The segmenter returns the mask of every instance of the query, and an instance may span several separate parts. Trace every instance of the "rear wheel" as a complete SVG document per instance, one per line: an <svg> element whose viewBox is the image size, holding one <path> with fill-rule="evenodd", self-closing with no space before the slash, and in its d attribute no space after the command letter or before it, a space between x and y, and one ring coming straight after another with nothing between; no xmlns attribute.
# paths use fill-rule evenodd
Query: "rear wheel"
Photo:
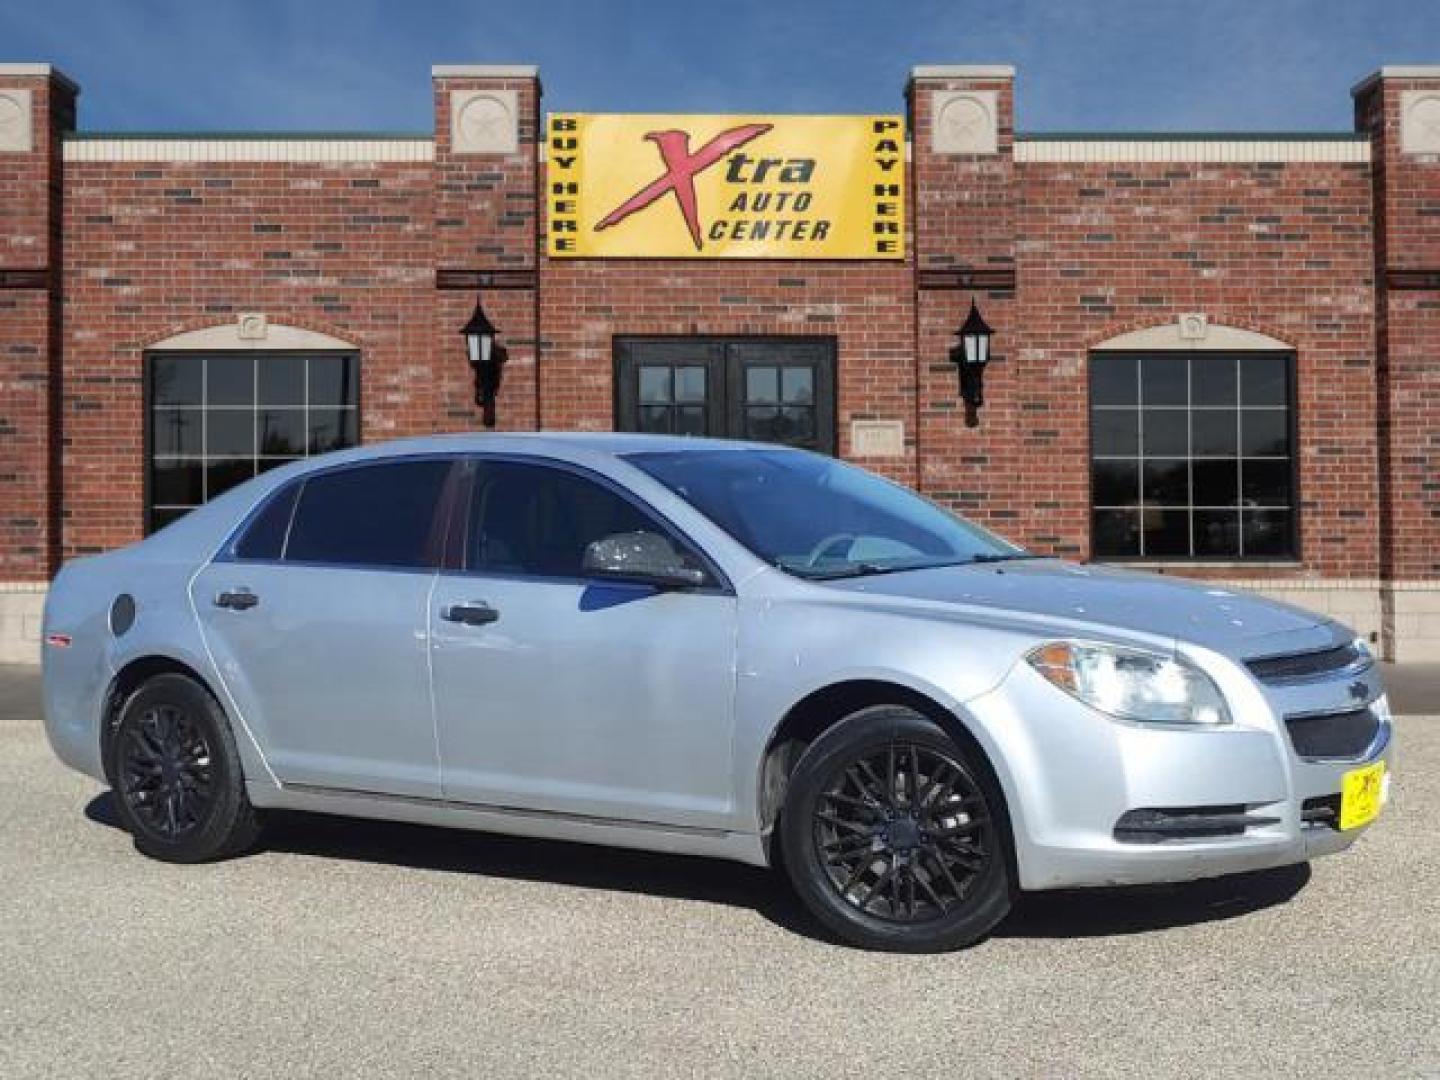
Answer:
<svg viewBox="0 0 1440 1080"><path fill-rule="evenodd" d="M249 849L259 836L260 818L246 795L237 749L227 720L216 700L202 687L185 675L166 673L147 680L125 703L108 748L108 773L113 784L118 813L141 853L168 862L191 863L222 858Z"/></svg>
<svg viewBox="0 0 1440 1080"><path fill-rule="evenodd" d="M846 940L863 947L893 951L934 952L963 948L981 938L1009 912L1012 897L1003 802L989 773L933 723L908 707L878 706L855 713L823 733L807 750L790 778L780 825L785 865L799 896L826 926Z"/></svg>

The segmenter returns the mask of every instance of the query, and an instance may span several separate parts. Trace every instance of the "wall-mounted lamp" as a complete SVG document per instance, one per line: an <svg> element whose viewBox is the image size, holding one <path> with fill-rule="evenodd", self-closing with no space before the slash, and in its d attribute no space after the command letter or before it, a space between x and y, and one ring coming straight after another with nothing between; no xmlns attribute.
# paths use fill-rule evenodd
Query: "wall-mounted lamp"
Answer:
<svg viewBox="0 0 1440 1080"><path fill-rule="evenodd" d="M475 388L475 403L482 409L482 421L485 427L492 428L496 425L496 402L502 379L503 369L508 353L497 341L497 330L484 311L478 296L476 306L470 318L461 331L466 343L468 361L473 371Z"/></svg>
<svg viewBox="0 0 1440 1080"><path fill-rule="evenodd" d="M950 361L958 367L960 392L965 405L965 423L967 427L979 426L978 410L983 406L983 373L989 361L992 328L984 321L973 298L971 308L964 322L957 332L960 341L949 350Z"/></svg>

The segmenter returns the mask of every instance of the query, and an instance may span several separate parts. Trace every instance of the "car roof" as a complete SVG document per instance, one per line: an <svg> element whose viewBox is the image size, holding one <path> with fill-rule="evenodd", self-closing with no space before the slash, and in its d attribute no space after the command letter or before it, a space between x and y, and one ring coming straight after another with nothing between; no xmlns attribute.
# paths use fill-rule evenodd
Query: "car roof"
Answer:
<svg viewBox="0 0 1440 1080"><path fill-rule="evenodd" d="M461 453L525 453L564 459L580 459L597 455L617 457L641 453L681 453L786 449L772 444L698 437L606 432L543 432L465 433L415 437L365 445L322 457L308 459L310 464L410 455Z"/></svg>

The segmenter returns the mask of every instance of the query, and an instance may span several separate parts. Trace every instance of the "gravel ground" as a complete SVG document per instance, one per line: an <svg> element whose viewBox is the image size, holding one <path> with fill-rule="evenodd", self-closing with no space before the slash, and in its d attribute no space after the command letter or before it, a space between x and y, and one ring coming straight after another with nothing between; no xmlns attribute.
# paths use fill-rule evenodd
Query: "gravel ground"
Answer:
<svg viewBox="0 0 1440 1080"><path fill-rule="evenodd" d="M930 958L865 954L827 942L770 875L741 866L411 827L292 815L277 822L262 853L221 865L177 869L135 855L99 787L53 760L40 729L34 672L0 669L0 1077L319 1075L449 1076L620 1075L1303 1076L1358 1077L1440 1076L1440 718L1402 718L1395 797L1378 826L1346 854L1305 867L1182 887L1030 896L993 938L965 953Z"/></svg>

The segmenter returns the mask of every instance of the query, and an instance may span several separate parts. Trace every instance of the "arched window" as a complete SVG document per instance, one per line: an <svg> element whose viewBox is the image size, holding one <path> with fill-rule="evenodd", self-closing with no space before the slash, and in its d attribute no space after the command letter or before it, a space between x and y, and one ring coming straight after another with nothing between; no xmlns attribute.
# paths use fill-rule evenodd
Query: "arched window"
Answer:
<svg viewBox="0 0 1440 1080"><path fill-rule="evenodd" d="M1099 559L1281 560L1297 558L1295 415L1295 355L1286 344L1251 332L1211 326L1202 343L1183 341L1167 327L1125 335L1096 348L1089 357L1092 555Z"/></svg>
<svg viewBox="0 0 1440 1080"><path fill-rule="evenodd" d="M232 326L195 332L157 343L145 355L146 419L146 532L154 531L199 505L263 471L297 459L354 445L358 440L358 357L347 343L305 331L289 332L271 325L265 349L237 343Z"/></svg>

